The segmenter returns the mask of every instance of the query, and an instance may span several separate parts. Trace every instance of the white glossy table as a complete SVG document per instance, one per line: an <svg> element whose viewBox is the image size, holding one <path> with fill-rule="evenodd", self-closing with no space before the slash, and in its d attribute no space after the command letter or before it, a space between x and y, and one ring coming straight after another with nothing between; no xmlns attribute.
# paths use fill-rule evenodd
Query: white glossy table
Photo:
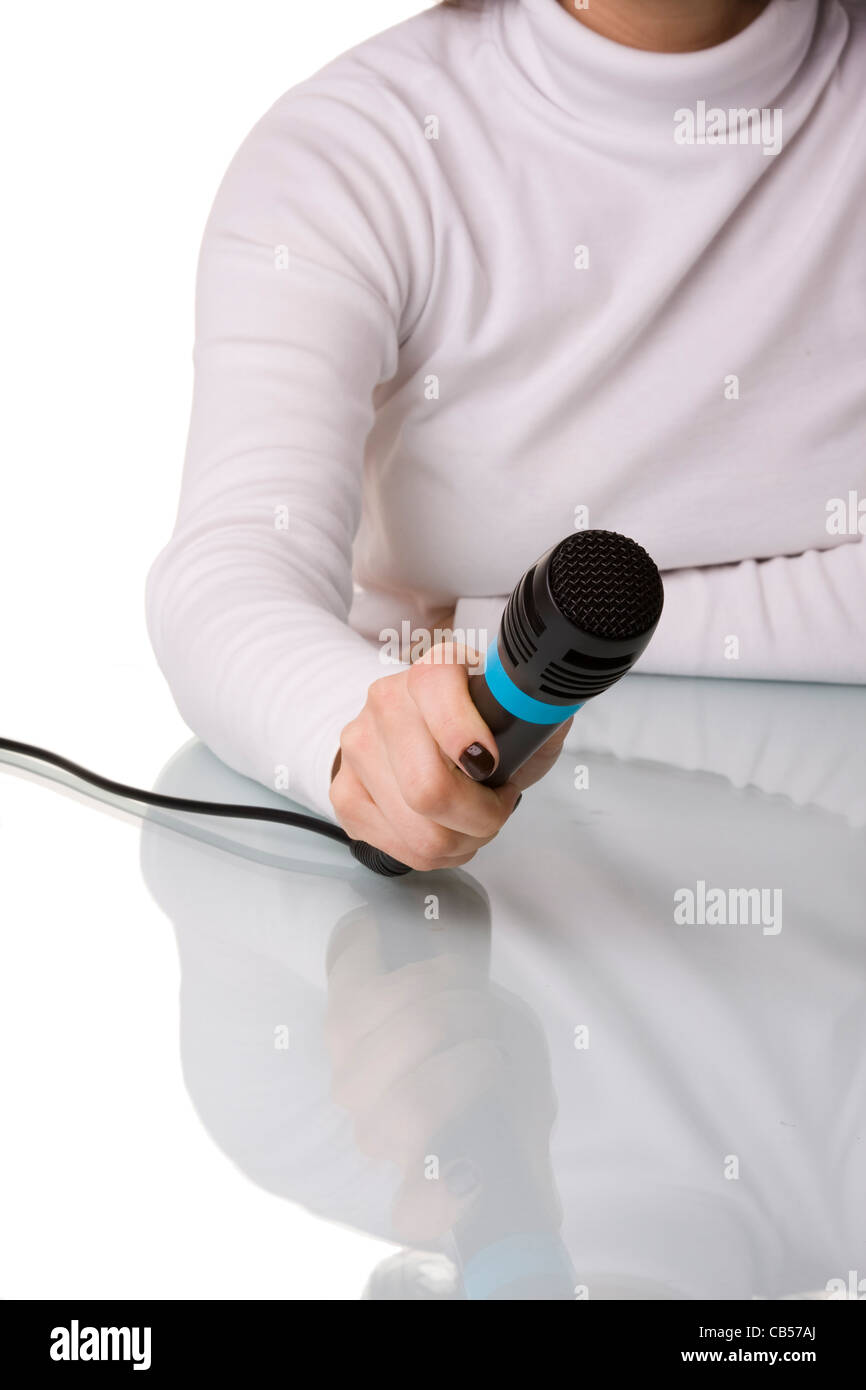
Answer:
<svg viewBox="0 0 866 1390"><path fill-rule="evenodd" d="M557 769L529 793L500 837L460 873L376 880L337 845L283 828L158 814L143 825L17 774L0 776L3 893L18 909L3 919L8 1121L21 1155L13 1164L7 1260L18 1296L359 1298L511 1297L668 1298L771 1298L827 1292L866 1274L866 913L866 690L662 679L634 676L579 714ZM175 794L286 805L191 743L168 762L158 786ZM74 824L76 857L64 853Z"/></svg>

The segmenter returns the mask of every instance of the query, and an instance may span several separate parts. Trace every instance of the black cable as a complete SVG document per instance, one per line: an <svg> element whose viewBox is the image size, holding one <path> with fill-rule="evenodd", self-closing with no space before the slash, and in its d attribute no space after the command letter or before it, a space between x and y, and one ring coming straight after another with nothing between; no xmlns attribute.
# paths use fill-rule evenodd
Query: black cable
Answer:
<svg viewBox="0 0 866 1390"><path fill-rule="evenodd" d="M339 827L316 817L297 812L247 805L237 805L170 796L129 786L97 774L60 755L31 744L0 738L0 751L5 751L46 763L70 774L83 781L111 794L158 808L196 814L272 822L312 831L351 847L353 843L347 833Z"/></svg>
<svg viewBox="0 0 866 1390"><path fill-rule="evenodd" d="M185 813L277 823L311 831L348 846L354 858L366 868L382 876L390 878L402 876L410 871L404 864L364 841L352 840L342 828L320 818L302 813L255 806L213 802L170 796L134 787L109 779L49 750L23 742L0 738L0 752L5 751L53 766L110 794L146 805Z"/></svg>

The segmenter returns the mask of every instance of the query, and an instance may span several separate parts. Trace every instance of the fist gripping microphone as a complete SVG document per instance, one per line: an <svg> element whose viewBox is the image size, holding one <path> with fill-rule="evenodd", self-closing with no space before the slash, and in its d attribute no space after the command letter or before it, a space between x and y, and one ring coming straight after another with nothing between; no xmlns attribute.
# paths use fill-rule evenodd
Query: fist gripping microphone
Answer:
<svg viewBox="0 0 866 1390"><path fill-rule="evenodd" d="M586 529L570 535L546 553L523 576L507 601L496 642L488 650L485 671L469 677L469 694L494 737L499 754L497 768L484 782L493 787L501 786L580 706L609 688L631 669L650 641L663 609L663 588L659 571L648 553L633 540L613 532ZM357 860L382 875L395 876L409 871L408 867L363 842L354 842L351 849Z"/></svg>

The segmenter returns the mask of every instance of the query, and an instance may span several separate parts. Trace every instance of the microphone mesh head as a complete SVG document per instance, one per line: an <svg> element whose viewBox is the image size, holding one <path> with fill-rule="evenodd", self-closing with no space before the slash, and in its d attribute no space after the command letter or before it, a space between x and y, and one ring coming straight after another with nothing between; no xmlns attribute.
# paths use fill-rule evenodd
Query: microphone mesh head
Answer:
<svg viewBox="0 0 866 1390"><path fill-rule="evenodd" d="M549 587L555 603L564 616L579 629L589 635L607 640L622 641L638 637L652 629L662 612L663 588L658 568L646 551L631 539L617 533L599 530L585 530L568 537L552 551L549 564Z"/></svg>

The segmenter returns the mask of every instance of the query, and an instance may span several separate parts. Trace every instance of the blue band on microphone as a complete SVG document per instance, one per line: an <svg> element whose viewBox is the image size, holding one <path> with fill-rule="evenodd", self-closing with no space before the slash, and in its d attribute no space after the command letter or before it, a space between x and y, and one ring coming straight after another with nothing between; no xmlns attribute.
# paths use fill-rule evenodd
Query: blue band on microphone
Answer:
<svg viewBox="0 0 866 1390"><path fill-rule="evenodd" d="M463 1282L468 1301L487 1301L501 1289L517 1281L534 1278L556 1277L567 1281L572 1287L576 1279L575 1271L560 1239L552 1234L540 1233L526 1233L505 1238L476 1253L463 1268Z"/></svg>
<svg viewBox="0 0 866 1390"><path fill-rule="evenodd" d="M485 678L491 693L501 706L518 719L531 723L553 725L562 723L582 707L582 702L569 706L548 704L527 695L515 684L503 667L499 655L497 641L487 652Z"/></svg>

